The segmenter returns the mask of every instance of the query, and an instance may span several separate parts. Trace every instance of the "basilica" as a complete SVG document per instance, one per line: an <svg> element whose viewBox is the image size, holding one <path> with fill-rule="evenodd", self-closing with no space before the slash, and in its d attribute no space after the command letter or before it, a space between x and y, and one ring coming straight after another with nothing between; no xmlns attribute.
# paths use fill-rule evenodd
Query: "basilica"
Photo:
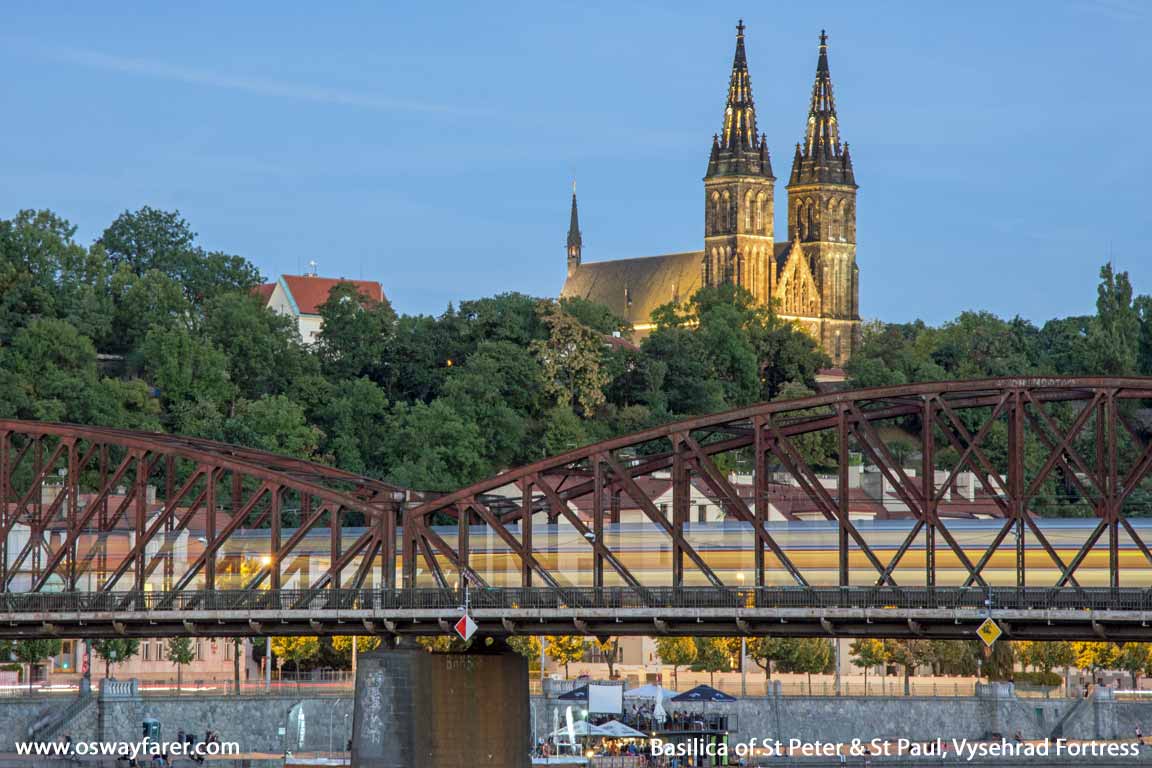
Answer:
<svg viewBox="0 0 1152 768"><path fill-rule="evenodd" d="M836 366L844 363L859 343L858 270L856 263L856 184L848 143L841 141L828 60L827 36L821 32L815 78L803 141L796 146L787 189L787 240L775 240L774 177L765 135L758 133L741 21L737 27L736 46L721 133L714 135L704 180L704 250L601 262L584 262L575 191L573 195L567 245L567 277L560 297L581 297L607 305L630 323L639 337L651 330L651 311L665 303L685 301L701 287L732 283L744 287L760 302L774 305L777 315L795 321L820 344Z"/></svg>

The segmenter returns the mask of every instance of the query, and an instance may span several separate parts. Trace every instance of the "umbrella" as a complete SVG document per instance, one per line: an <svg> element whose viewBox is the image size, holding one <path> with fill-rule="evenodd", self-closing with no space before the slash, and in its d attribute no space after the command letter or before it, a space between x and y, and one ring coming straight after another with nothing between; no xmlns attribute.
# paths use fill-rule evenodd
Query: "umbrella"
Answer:
<svg viewBox="0 0 1152 768"><path fill-rule="evenodd" d="M600 726L592 725L587 720L578 720L573 723L572 735L578 736L612 736ZM550 734L551 737L565 737L569 736L569 730L566 726L558 729Z"/></svg>
<svg viewBox="0 0 1152 768"><path fill-rule="evenodd" d="M709 702L726 703L730 703L738 700L734 697L729 695L707 685L700 685L690 690L673 697L670 701L677 702L694 702L705 703Z"/></svg>
<svg viewBox="0 0 1152 768"><path fill-rule="evenodd" d="M628 690L623 693L624 698L655 699L668 699L677 695L676 691L654 684L649 684Z"/></svg>
<svg viewBox="0 0 1152 768"><path fill-rule="evenodd" d="M652 715L652 719L658 724L662 726L667 718L667 713L663 706L663 697L659 698L656 698Z"/></svg>
<svg viewBox="0 0 1152 768"><path fill-rule="evenodd" d="M608 735L614 738L644 738L645 734L617 720L611 720L596 727L600 728Z"/></svg>
<svg viewBox="0 0 1152 768"><path fill-rule="evenodd" d="M557 700L566 701L580 701L587 700L589 692L589 688L588 685L583 685L575 688L557 697Z"/></svg>

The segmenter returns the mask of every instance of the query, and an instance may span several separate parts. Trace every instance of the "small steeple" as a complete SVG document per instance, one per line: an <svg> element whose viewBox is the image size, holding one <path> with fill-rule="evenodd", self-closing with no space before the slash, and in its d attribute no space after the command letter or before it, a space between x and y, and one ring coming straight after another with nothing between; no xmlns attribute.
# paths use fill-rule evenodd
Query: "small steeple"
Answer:
<svg viewBox="0 0 1152 768"><path fill-rule="evenodd" d="M581 263L582 251L582 237L579 226L576 190L576 183L573 179L570 219L570 225L567 237L567 254L568 272L570 276Z"/></svg>
<svg viewBox="0 0 1152 768"><path fill-rule="evenodd" d="M821 30L816 73L811 97L804 141L799 145L792 171L790 184L826 183L855 184L850 160L842 147L828 60L827 33Z"/></svg>
<svg viewBox="0 0 1152 768"><path fill-rule="evenodd" d="M721 133L715 138L708 168L707 176L742 174L772 177L772 173L764 140L757 130L755 109L745 48L744 25L742 19L737 24L736 44L727 96Z"/></svg>

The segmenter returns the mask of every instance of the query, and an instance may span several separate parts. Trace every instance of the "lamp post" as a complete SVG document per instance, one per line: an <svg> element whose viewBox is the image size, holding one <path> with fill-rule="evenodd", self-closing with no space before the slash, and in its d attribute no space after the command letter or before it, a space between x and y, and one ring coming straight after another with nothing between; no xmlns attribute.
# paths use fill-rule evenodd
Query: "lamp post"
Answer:
<svg viewBox="0 0 1152 768"><path fill-rule="evenodd" d="M741 640L740 670L741 672L741 696L747 696L747 671L746 667L747 647L746 636L742 635ZM741 593L743 590L745 577L743 572L737 573L737 579Z"/></svg>

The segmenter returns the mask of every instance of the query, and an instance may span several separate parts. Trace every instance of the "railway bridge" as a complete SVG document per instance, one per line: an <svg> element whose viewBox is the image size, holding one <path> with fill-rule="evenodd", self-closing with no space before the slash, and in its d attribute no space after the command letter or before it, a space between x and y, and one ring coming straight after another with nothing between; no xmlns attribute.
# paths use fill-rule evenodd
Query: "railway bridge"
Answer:
<svg viewBox="0 0 1152 768"><path fill-rule="evenodd" d="M748 634L968 638L989 614L1014 638L1146 639L1152 615L1152 485L1147 477L1152 466L1152 379L1019 377L851 390L758 405L663 425L554 456L446 494L422 494L319 464L201 439L60 424L0 420L0 637L51 636L442 633L467 609L485 634Z"/></svg>

